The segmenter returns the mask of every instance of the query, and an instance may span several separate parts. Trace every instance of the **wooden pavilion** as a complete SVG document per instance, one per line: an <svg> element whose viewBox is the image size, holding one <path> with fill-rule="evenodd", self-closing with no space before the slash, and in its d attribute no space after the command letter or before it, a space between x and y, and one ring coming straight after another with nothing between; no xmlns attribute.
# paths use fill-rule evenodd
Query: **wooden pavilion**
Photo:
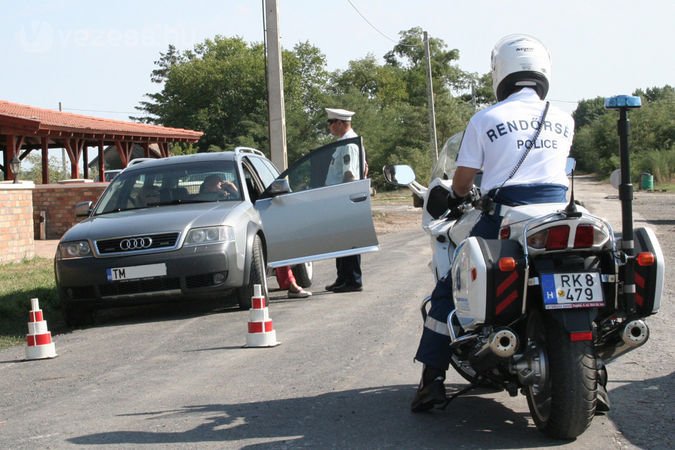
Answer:
<svg viewBox="0 0 675 450"><path fill-rule="evenodd" d="M0 164L5 180L15 179L10 163L16 154L21 162L33 150L41 150L42 172L42 184L49 184L48 150L53 149L65 149L70 161L71 179L88 178L88 147L98 147L98 170L102 178L105 172L103 152L106 146L114 146L119 154L123 167L127 167L135 144L142 146L146 157L153 157L149 149L150 144L157 144L161 157L168 157L170 143L196 143L204 133L197 131L100 118L34 107L0 100L0 149L4 153ZM80 161L84 172L80 174Z"/></svg>

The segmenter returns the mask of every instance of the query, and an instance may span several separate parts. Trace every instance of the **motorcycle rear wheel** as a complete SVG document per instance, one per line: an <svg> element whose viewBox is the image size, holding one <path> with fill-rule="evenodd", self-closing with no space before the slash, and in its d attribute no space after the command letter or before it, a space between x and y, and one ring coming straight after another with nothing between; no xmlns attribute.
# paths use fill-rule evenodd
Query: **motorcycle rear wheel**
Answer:
<svg viewBox="0 0 675 450"><path fill-rule="evenodd" d="M567 332L562 325L548 314L534 311L529 317L527 326L530 367L539 374L536 382L526 387L525 392L530 412L537 428L546 435L558 439L574 439L583 433L589 426L594 416L596 391L597 387L596 362L592 341L571 342Z"/></svg>

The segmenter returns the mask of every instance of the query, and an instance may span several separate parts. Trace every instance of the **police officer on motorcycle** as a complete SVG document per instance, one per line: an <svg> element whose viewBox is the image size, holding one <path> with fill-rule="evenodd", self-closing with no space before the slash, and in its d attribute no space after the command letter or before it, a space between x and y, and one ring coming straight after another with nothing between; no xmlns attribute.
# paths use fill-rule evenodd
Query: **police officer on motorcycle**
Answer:
<svg viewBox="0 0 675 450"><path fill-rule="evenodd" d="M475 113L467 125L457 159L457 167L452 182L452 188L447 200L450 209L467 201L473 187L475 175L481 170L482 216L471 231L471 235L489 239L497 239L503 213L511 206L537 203L564 202L568 186L566 167L573 136L574 122L570 115L545 101L551 74L551 61L549 51L539 40L531 36L519 34L506 36L495 45L491 57L493 88L499 103ZM450 338L446 323L449 314L454 308L450 275L446 274L437 284L431 295L431 307L426 317L423 332L415 358L424 364L422 377L411 407L413 412L425 411L447 403L444 382L451 356Z"/></svg>

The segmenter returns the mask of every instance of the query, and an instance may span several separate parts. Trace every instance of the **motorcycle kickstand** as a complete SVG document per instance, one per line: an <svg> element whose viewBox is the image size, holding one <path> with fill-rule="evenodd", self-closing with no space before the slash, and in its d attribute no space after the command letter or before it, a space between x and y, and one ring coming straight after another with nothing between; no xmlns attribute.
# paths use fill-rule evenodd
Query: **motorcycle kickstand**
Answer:
<svg viewBox="0 0 675 450"><path fill-rule="evenodd" d="M449 396L446 396L446 400L443 404L438 407L438 409L444 410L451 401L464 394L480 386L477 384L470 384L470 385L453 394Z"/></svg>

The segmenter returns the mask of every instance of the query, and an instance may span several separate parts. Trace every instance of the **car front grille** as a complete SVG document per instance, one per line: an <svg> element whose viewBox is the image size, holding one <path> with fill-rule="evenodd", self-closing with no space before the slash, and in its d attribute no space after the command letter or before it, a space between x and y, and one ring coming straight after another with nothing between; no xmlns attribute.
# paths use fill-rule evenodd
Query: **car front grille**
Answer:
<svg viewBox="0 0 675 450"><path fill-rule="evenodd" d="M128 236L119 238L96 241L96 246L99 254L104 255L119 253L137 253L150 250L169 249L175 248L179 237L179 233L165 233L163 234L155 234ZM149 237L152 241L150 245L142 248L126 248L122 245L124 241L130 241L141 242L141 240L147 240Z"/></svg>

